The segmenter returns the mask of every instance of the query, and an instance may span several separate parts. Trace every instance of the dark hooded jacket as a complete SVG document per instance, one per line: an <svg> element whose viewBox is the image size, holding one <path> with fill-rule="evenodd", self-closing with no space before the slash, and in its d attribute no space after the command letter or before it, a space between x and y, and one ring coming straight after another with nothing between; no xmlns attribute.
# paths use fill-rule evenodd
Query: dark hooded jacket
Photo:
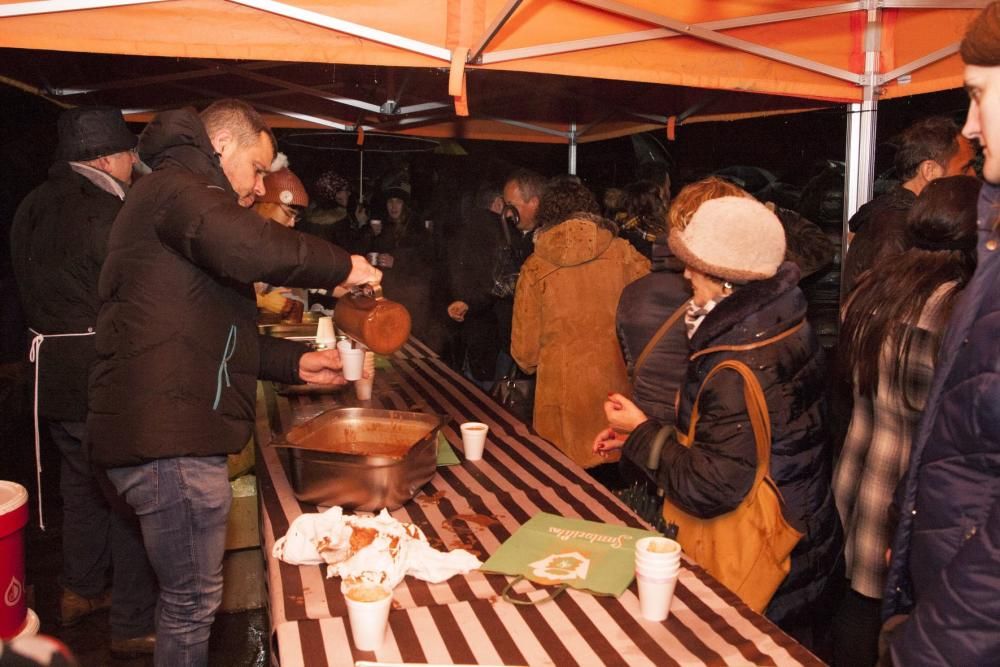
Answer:
<svg viewBox="0 0 1000 667"><path fill-rule="evenodd" d="M883 615L912 613L891 644L894 665L995 665L1000 657L1000 430L1000 207L1000 187L986 184L980 193L978 266L972 280L959 298L940 348L934 381L912 449L910 467L902 487L899 526L894 540L884 599Z"/></svg>
<svg viewBox="0 0 1000 667"><path fill-rule="evenodd" d="M347 278L351 267L349 255L331 244L264 219L251 210L240 207L201 122L192 109L163 112L148 125L140 140L140 155L155 171L136 183L113 227L98 289L103 302L97 322L97 360L91 372L88 428L92 460L107 467L136 465L157 458L229 454L242 449L251 434L257 377L298 383L298 359L307 348L299 344L257 335L253 281L301 287L337 285Z"/></svg>
<svg viewBox="0 0 1000 667"><path fill-rule="evenodd" d="M718 304L704 319L691 340L691 353L676 420L679 431L687 432L692 407L701 383L713 367L728 359L741 360L755 372L766 397L772 430L770 472L784 499L784 516L804 534L792 553L791 571L768 606L765 614L777 623L796 622L800 614L808 614L823 597L841 568L842 534L831 491L831 471L825 401L826 379L820 346L807 321L796 333L766 345L738 351L731 348L768 340L804 322L807 302L797 286L799 271L793 263L785 262L773 278L749 283ZM718 374L703 390L699 404L700 418L691 448L684 447L671 437L665 442L655 480L673 502L692 514L707 519L734 510L750 489L756 469L755 441L746 408L742 378L733 371ZM625 454L632 461L645 466L649 447L663 424L651 419L635 429L626 443Z"/></svg>
<svg viewBox="0 0 1000 667"><path fill-rule="evenodd" d="M616 328L618 339L626 364L632 375L632 400L650 417L670 425L675 422L675 399L677 390L683 381L690 351L683 319L678 320L650 351L638 373L633 372L636 361L659 328L674 312L691 298L690 286L683 276L684 266L671 252L662 236L652 246L651 273L625 286L617 307Z"/></svg>
<svg viewBox="0 0 1000 667"><path fill-rule="evenodd" d="M113 220L122 206L122 199L75 171L68 162L59 161L50 168L47 180L27 196L16 212L11 232L12 259L22 304L30 327L43 335L93 332L100 304L97 285ZM47 337L39 350L39 415L57 421L83 421L87 413L87 374L94 357L94 336Z"/></svg>
<svg viewBox="0 0 1000 667"><path fill-rule="evenodd" d="M901 186L897 186L862 206L849 221L850 230L856 233L843 263L842 280L847 292L853 290L862 274L873 266L875 262L903 251L906 247L905 229L908 213L916 200L916 195L911 191Z"/></svg>
<svg viewBox="0 0 1000 667"><path fill-rule="evenodd" d="M501 226L505 224L495 212L477 207L472 210L456 233L449 252L449 273L451 299L465 302L469 308L462 325L462 338L471 374L478 380L493 380L495 375L498 352L509 349L509 337L502 339L496 308L499 299L494 294L494 275L504 237Z"/></svg>

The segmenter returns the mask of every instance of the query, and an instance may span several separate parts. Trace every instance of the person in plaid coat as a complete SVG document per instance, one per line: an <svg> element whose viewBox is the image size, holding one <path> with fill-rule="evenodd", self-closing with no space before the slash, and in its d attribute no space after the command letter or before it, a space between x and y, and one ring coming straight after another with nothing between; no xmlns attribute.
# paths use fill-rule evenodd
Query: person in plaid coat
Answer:
<svg viewBox="0 0 1000 667"><path fill-rule="evenodd" d="M834 494L845 531L845 551L850 588L843 599L835 623L836 664L869 665L876 663L881 601L887 567L885 555L894 529L889 510L895 490L908 465L913 436L930 390L940 338L958 294L970 279L975 266L976 202L981 184L973 177L958 176L935 180L927 186L910 209L904 230L909 248L891 261L879 263L862 278L846 309L842 335L847 362L854 379L853 412L847 436L834 476Z"/></svg>

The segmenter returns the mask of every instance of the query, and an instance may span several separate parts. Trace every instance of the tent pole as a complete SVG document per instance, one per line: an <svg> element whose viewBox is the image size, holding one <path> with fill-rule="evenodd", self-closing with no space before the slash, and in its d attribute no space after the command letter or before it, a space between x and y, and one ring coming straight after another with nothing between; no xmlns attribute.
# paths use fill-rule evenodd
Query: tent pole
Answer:
<svg viewBox="0 0 1000 667"><path fill-rule="evenodd" d="M572 175L576 175L577 171L577 152L578 148L577 143L577 123L572 121L568 135L568 174Z"/></svg>
<svg viewBox="0 0 1000 667"><path fill-rule="evenodd" d="M866 59L862 102L848 105L842 229L841 266L849 249L850 233L848 222L861 205L872 198L876 139L877 102L876 71L880 51L881 11L877 9L869 9L865 38ZM841 288L842 302L844 297L842 281Z"/></svg>

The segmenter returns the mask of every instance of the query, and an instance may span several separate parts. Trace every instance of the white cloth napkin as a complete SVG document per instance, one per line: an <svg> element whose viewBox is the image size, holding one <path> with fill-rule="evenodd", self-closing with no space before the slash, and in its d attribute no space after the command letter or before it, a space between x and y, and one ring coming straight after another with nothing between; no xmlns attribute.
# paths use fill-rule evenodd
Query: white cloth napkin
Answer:
<svg viewBox="0 0 1000 667"><path fill-rule="evenodd" d="M345 515L340 507L335 506L322 513L300 515L292 522L286 535L275 542L272 552L273 556L292 565L309 565L328 564L327 578L335 576L396 586L407 574L431 583L442 582L455 575L477 569L483 564L474 555L463 549L441 552L431 547L419 527L395 520L384 508L378 516ZM352 538L357 529L359 535L352 546Z"/></svg>

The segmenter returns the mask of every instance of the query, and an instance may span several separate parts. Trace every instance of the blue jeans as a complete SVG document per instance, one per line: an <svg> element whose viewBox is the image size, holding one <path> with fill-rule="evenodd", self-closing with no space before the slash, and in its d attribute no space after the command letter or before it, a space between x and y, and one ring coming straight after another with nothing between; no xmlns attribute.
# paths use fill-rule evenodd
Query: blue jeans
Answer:
<svg viewBox="0 0 1000 667"><path fill-rule="evenodd" d="M147 553L159 580L160 594L156 632L157 640L154 661L158 667L198 666L207 665L209 636L214 617L222 598L222 570L226 533L226 524L231 502L226 456L161 459L146 464L108 470L108 476L139 517Z"/></svg>
<svg viewBox="0 0 1000 667"><path fill-rule="evenodd" d="M82 445L86 435L85 422L49 422L49 431L61 454L60 487L63 505L62 546L63 554L62 585L67 589L86 598L99 597L110 584L113 592L109 619L112 639L126 639L149 634L153 629L157 595L155 577L145 553L138 523L127 507L112 507L100 485L100 480L86 459Z"/></svg>

